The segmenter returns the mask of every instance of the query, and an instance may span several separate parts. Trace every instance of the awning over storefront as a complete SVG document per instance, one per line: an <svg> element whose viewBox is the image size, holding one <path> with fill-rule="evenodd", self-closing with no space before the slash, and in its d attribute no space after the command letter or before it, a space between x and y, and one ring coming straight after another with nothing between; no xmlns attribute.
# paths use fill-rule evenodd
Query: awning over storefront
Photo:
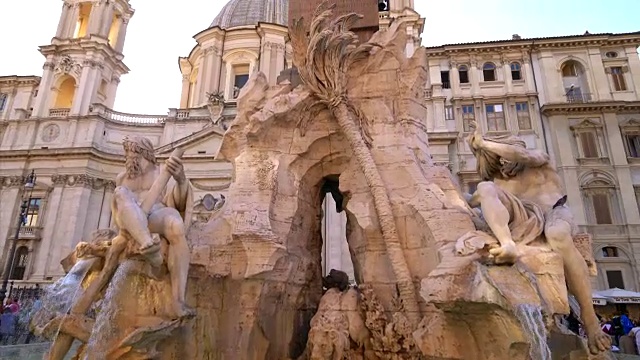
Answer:
<svg viewBox="0 0 640 360"><path fill-rule="evenodd" d="M593 293L592 296L592 301L593 305L599 306L603 306L607 304L607 298L597 293Z"/></svg>
<svg viewBox="0 0 640 360"><path fill-rule="evenodd" d="M602 305L596 303L596 299L600 299L604 298L607 302L615 304L640 304L640 293L616 288L595 292L593 295L593 301L594 305Z"/></svg>

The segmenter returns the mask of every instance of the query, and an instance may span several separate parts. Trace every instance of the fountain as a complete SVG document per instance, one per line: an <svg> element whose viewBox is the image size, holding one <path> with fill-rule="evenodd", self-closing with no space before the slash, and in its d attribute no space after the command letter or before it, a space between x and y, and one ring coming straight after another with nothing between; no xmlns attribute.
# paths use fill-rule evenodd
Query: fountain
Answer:
<svg viewBox="0 0 640 360"><path fill-rule="evenodd" d="M583 359L608 348L604 335L590 330L590 349L572 334L572 346L557 343L555 316L569 313L565 268L573 274L569 286L583 306L589 292L587 265L572 242L581 236L567 232L572 220L560 194L550 206L500 188L500 175L537 185L527 174L542 169L553 176L546 154L538 154L536 167L525 161L509 161L510 156L531 156L516 139L485 137L477 131L468 140L487 169L486 181L472 197L464 198L448 169L432 164L424 121L423 88L427 78L425 51L419 48L409 59L405 54L407 39L401 18L363 44L348 30L359 17L353 14L336 18L326 3L320 6L312 22L296 21L290 32L300 83L270 86L262 73L255 73L238 95L237 116L226 133L218 157L234 164L233 181L224 204L206 224L189 224L190 186L182 171L179 148L163 166L156 165L153 147L143 139L126 140L127 171L118 176L113 210L120 232L105 230L78 246L65 262L74 266L62 283L82 284L72 301L52 298L57 310L40 322L39 332L54 341L46 359L59 360L68 354L72 341L79 340L77 359L465 359ZM347 237L358 287L349 287L344 275L333 271L328 278L321 278L321 189L328 180L338 184L340 207L347 215ZM497 239L495 229L508 229L511 235ZM583 308L584 324L591 324L590 309ZM146 189L139 199L130 189ZM515 153L494 154L506 146ZM492 210L504 207L508 219ZM89 269L83 277L76 269ZM500 199L491 196L502 190Z"/></svg>

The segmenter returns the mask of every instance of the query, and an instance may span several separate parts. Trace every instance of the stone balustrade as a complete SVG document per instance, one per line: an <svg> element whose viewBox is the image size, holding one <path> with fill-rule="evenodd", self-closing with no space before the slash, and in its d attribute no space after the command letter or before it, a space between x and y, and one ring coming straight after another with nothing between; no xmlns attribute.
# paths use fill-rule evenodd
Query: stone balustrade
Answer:
<svg viewBox="0 0 640 360"><path fill-rule="evenodd" d="M68 117L70 112L70 108L55 108L49 110L49 117L58 118Z"/></svg>
<svg viewBox="0 0 640 360"><path fill-rule="evenodd" d="M42 228L38 226L24 226L20 228L19 237L22 239L40 239L41 237L41 232Z"/></svg>

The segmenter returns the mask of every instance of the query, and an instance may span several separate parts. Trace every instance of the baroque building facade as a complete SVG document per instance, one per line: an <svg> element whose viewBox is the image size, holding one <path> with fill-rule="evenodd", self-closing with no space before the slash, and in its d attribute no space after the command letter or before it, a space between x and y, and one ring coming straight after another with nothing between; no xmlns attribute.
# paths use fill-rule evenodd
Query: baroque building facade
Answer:
<svg viewBox="0 0 640 360"><path fill-rule="evenodd" d="M115 176L123 167L122 139L126 136L145 136L154 142L159 160L167 157L175 146L185 147L185 169L194 186L196 199L194 221L205 221L222 203L232 177L231 164L214 159L225 131L234 117L237 97L252 72L262 71L273 86L283 71L291 67L291 49L287 33L289 0L230 0L207 28L194 36L196 44L187 56L178 58L183 87L177 108L170 108L167 115L127 114L112 110L120 78L128 72L123 53L127 25L135 13L128 0L65 0L54 39L39 50L45 58L42 76L0 76L0 264L6 264L19 219L23 221L11 274L15 281L27 283L50 282L63 275L59 261L94 230L111 226L110 204ZM432 156L437 163L449 166L464 191L473 191L479 181L473 157L464 140L470 129L470 121L476 121L486 133L514 133L524 138L528 146L546 149L555 161L567 187L569 201L580 227L594 236L594 252L600 272L594 284L597 289L617 287L640 291L640 214L638 210L640 185L640 62L637 55L640 33L624 34L589 34L538 39L515 39L504 41L449 45L427 48L428 81L425 85L425 115ZM338 213L332 196L326 196L323 203L323 272L334 268L354 272L346 239L345 213ZM425 21L414 9L414 0L379 0L379 26L383 29L399 17L405 20L407 35L406 51L410 56L420 44ZM34 189L25 189L21 184L32 169L38 177ZM30 199L28 210L22 220L18 214L23 199Z"/></svg>
<svg viewBox="0 0 640 360"><path fill-rule="evenodd" d="M640 32L624 34L588 34L524 40L515 34L512 40L491 42L446 45L428 48L429 81L425 90L427 109L427 126L432 154L436 162L448 165L459 180L464 191L473 192L480 179L476 171L475 159L464 139L471 131L470 123L475 120L483 132L491 135L514 134L524 139L528 147L544 149L550 154L564 182L570 206L580 230L592 234L594 256L598 265L598 276L593 279L595 289L620 288L639 291L640 233L638 213L640 180L638 162L640 102L640 62L637 51L640 41Z"/></svg>

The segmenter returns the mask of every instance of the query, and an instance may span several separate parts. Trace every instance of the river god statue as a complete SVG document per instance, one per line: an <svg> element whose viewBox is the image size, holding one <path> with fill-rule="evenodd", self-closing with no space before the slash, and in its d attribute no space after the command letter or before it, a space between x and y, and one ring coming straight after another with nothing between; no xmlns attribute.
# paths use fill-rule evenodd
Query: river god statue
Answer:
<svg viewBox="0 0 640 360"><path fill-rule="evenodd" d="M477 169L483 181L477 185L477 189L468 202L472 208L479 208L488 228L483 231L475 231L460 238L456 247L459 254L468 253L470 246L476 250L489 249L489 258L497 264L513 264L521 253L525 251L528 246L538 242L544 243L563 258L565 276L569 291L576 297L581 309L581 318L587 334L590 351L595 354L610 349L610 339L601 330L593 308L588 268L584 259L574 244L573 239L576 229L572 214L566 203L567 198L564 191L561 179L550 160L549 155L538 149L527 149L524 141L512 135L490 136L483 136L474 122L475 131L468 137L468 143L477 160Z"/></svg>

